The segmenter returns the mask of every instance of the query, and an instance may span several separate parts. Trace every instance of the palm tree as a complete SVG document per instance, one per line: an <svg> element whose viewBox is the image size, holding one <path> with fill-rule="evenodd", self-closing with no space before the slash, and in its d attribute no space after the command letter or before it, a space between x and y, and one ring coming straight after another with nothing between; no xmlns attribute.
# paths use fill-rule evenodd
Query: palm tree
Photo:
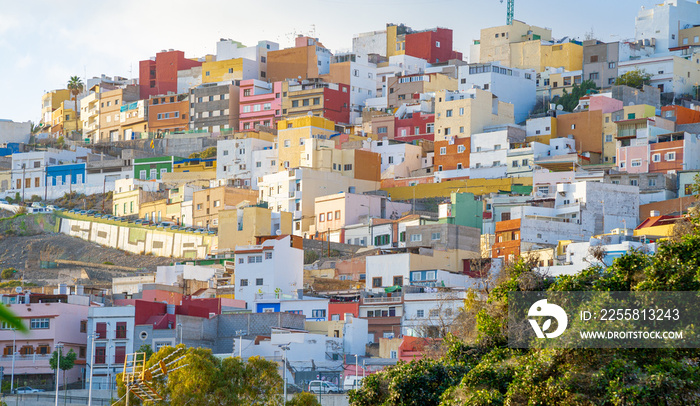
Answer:
<svg viewBox="0 0 700 406"><path fill-rule="evenodd" d="M77 96L83 91L84 85L82 81L79 76L71 76L67 84L67 89L71 91L71 93L74 97L75 103L75 126L76 124L75 132L79 131L78 130L78 113L79 115L77 100Z"/></svg>

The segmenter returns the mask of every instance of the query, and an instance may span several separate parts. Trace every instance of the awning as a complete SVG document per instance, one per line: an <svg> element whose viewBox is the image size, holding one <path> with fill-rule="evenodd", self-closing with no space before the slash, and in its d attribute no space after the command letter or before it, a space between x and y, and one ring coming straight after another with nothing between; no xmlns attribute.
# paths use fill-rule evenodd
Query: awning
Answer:
<svg viewBox="0 0 700 406"><path fill-rule="evenodd" d="M388 287L385 288L385 292L388 293L394 292L398 290L401 290L401 286L395 285L394 286Z"/></svg>

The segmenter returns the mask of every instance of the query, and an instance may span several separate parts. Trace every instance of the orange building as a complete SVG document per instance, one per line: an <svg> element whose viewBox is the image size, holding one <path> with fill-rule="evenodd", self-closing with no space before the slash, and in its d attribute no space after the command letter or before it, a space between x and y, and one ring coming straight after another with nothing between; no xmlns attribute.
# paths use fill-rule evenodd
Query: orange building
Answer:
<svg viewBox="0 0 700 406"><path fill-rule="evenodd" d="M649 173L669 173L669 171L680 171L684 169L684 139L685 133L674 133L659 135L658 142L649 144Z"/></svg>
<svg viewBox="0 0 700 406"><path fill-rule="evenodd" d="M315 39L303 36L296 37L295 48L290 48L274 51L267 51L267 80L272 82L281 81L288 79L302 79L317 78L321 74L329 73L331 52Z"/></svg>
<svg viewBox="0 0 700 406"><path fill-rule="evenodd" d="M175 94L151 96L148 101L148 119L150 131L159 133L164 132L174 132L187 130L189 126L189 95L186 93L182 94Z"/></svg>
<svg viewBox="0 0 700 406"><path fill-rule="evenodd" d="M575 142L577 153L588 152L602 153L603 149L603 115L602 110L595 110L561 115L557 117L557 137L565 137L572 136Z"/></svg>
<svg viewBox="0 0 700 406"><path fill-rule="evenodd" d="M495 232L495 241L492 247L492 258L503 258L507 261L511 261L520 256L521 250L520 231L521 223L520 219L501 221L496 223Z"/></svg>
<svg viewBox="0 0 700 406"><path fill-rule="evenodd" d="M662 117L675 122L677 125L681 124L700 123L700 111L691 109L684 107L676 105L669 106L663 106L661 109L662 113L661 114Z"/></svg>
<svg viewBox="0 0 700 406"><path fill-rule="evenodd" d="M435 141L434 146L435 153L434 158L434 165L437 169L437 171L443 171L468 168L470 164L469 160L470 156L470 137L464 137L460 138L454 137L448 140Z"/></svg>

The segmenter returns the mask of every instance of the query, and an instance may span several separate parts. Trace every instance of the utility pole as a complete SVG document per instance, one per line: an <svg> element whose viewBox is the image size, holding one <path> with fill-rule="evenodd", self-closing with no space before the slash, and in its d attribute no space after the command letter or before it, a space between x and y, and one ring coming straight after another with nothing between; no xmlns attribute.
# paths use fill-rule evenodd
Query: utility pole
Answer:
<svg viewBox="0 0 700 406"><path fill-rule="evenodd" d="M15 364L16 344L16 329L12 327L13 335L12 358L12 362L11 381L11 389L10 393L12 393L14 388L14 368Z"/></svg>
<svg viewBox="0 0 700 406"><path fill-rule="evenodd" d="M60 367L61 354L63 346L60 342L56 346L57 355L56 374L56 387L55 402L55 406L58 406L59 387Z"/></svg>
<svg viewBox="0 0 700 406"><path fill-rule="evenodd" d="M93 331L93 334L91 334L91 343L90 366L89 384L88 397L88 406L92 406L92 397L93 379L94 361L95 347L95 343L96 331ZM127 404L128 402L128 386L127 388Z"/></svg>

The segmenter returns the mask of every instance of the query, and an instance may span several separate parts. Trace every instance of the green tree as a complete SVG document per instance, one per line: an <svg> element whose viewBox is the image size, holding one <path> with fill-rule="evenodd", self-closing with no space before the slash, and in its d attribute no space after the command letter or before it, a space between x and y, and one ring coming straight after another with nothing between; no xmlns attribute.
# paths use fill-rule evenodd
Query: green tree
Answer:
<svg viewBox="0 0 700 406"><path fill-rule="evenodd" d="M61 371L63 371L63 377L64 391L67 390L66 375L66 371L71 369L75 366L75 362L77 358L77 354L71 349L68 353L64 353L62 348L57 349L59 350L54 351L49 361L50 368L56 372L57 367L57 363ZM60 351L60 364L58 360L59 355Z"/></svg>
<svg viewBox="0 0 700 406"><path fill-rule="evenodd" d="M580 84L582 85L574 84L570 94L565 88L563 92L563 95L553 100L556 103L562 105L565 111L572 112L578 104L580 98L584 96L590 91L598 89L594 82L590 80L586 80Z"/></svg>
<svg viewBox="0 0 700 406"><path fill-rule="evenodd" d="M279 404L282 387L282 379L278 372L277 364L258 357L252 357L245 363L238 358L226 358L222 360L213 356L211 350L199 348L187 348L184 352L185 357L169 368L173 369L166 377L162 376L154 378L152 385L156 392L165 398L154 405L187 405L249 405L270 406ZM155 365L174 352L174 347L164 347L150 357L146 363L147 368ZM121 373L117 376L118 392L121 399L126 391ZM143 403L133 394L129 399L130 405L140 405ZM123 398L118 404L124 404ZM180 344L178 348L186 348Z"/></svg>
<svg viewBox="0 0 700 406"><path fill-rule="evenodd" d="M11 267L12 268L7 268L3 270L0 274L0 277L3 279L9 279L13 278L15 273L17 272L16 269Z"/></svg>
<svg viewBox="0 0 700 406"><path fill-rule="evenodd" d="M638 89L642 89L644 85L649 85L651 81L651 74L650 74L643 70L635 69L618 76L615 81L615 85L624 85Z"/></svg>
<svg viewBox="0 0 700 406"><path fill-rule="evenodd" d="M148 361L154 353L151 346L147 344L143 344L137 351L138 352L145 353L146 361Z"/></svg>
<svg viewBox="0 0 700 406"><path fill-rule="evenodd" d="M67 88L73 96L75 103L75 131L77 132L79 127L78 126L78 118L79 114L78 109L77 96L82 92L84 88L84 84L79 76L71 76L67 84Z"/></svg>
<svg viewBox="0 0 700 406"><path fill-rule="evenodd" d="M351 405L419 405L423 406L492 405L601 405L609 406L638 405L648 406L700 404L700 368L697 349L664 348L660 349L599 349L539 348L519 349L508 347L506 337L508 322L508 293L518 291L700 291L700 218L692 217L693 226L681 239L661 242L655 255L634 251L615 259L610 266L594 266L577 274L552 278L539 273L534 262L522 259L505 267L500 274L498 284L490 293L487 300L480 300L477 295L470 295L452 330L460 336L448 335L444 341L447 354L437 360L425 360L399 364L366 378L361 389L349 392Z"/></svg>
<svg viewBox="0 0 700 406"><path fill-rule="evenodd" d="M302 392L294 395L294 397L290 400L285 403L285 406L321 406L317 399L317 396L311 393L307 392Z"/></svg>

